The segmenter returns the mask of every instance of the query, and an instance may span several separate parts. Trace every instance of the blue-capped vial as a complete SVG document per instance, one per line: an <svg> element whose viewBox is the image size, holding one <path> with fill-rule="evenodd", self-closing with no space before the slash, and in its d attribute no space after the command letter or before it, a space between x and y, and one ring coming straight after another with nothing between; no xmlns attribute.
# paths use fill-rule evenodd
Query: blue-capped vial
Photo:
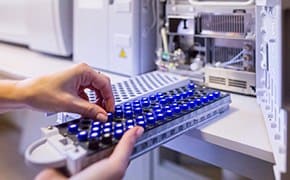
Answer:
<svg viewBox="0 0 290 180"><path fill-rule="evenodd" d="M164 106L163 108L165 111L170 110L171 110L171 106L167 105L168 106Z"/></svg>
<svg viewBox="0 0 290 180"><path fill-rule="evenodd" d="M116 106L115 107L115 111L120 110L122 110L122 106L118 105Z"/></svg>
<svg viewBox="0 0 290 180"><path fill-rule="evenodd" d="M159 122L163 121L164 119L165 118L163 113L160 113L156 115L156 120Z"/></svg>
<svg viewBox="0 0 290 180"><path fill-rule="evenodd" d="M155 117L153 116L149 116L151 117L147 117L147 123L151 125L155 125L156 121Z"/></svg>
<svg viewBox="0 0 290 180"><path fill-rule="evenodd" d="M139 121L144 121L144 117L142 116L138 116L136 119L137 124L138 122Z"/></svg>
<svg viewBox="0 0 290 180"><path fill-rule="evenodd" d="M102 132L104 134L113 132L112 131L112 129L110 128L104 128Z"/></svg>
<svg viewBox="0 0 290 180"><path fill-rule="evenodd" d="M216 99L219 98L220 98L220 93L221 95L220 91L215 91L213 94Z"/></svg>
<svg viewBox="0 0 290 180"><path fill-rule="evenodd" d="M176 103L173 103L172 106L174 108L180 106Z"/></svg>
<svg viewBox="0 0 290 180"><path fill-rule="evenodd" d="M77 136L78 141L87 141L88 135L87 131L82 131L78 133Z"/></svg>
<svg viewBox="0 0 290 180"><path fill-rule="evenodd" d="M132 110L132 107L130 106L125 106L124 109L125 112L129 110Z"/></svg>
<svg viewBox="0 0 290 180"><path fill-rule="evenodd" d="M148 101L150 100L146 97L144 97L140 100L143 101L141 102Z"/></svg>
<svg viewBox="0 0 290 180"><path fill-rule="evenodd" d="M128 102L124 104L124 107L132 107L132 104L129 102Z"/></svg>
<svg viewBox="0 0 290 180"><path fill-rule="evenodd" d="M163 106L165 106L167 103L167 99L164 98L160 100L159 103Z"/></svg>
<svg viewBox="0 0 290 180"><path fill-rule="evenodd" d="M92 121L92 127L101 127L101 125L102 123L98 121L94 121L93 123Z"/></svg>
<svg viewBox="0 0 290 180"><path fill-rule="evenodd" d="M117 129L123 129L124 127L123 128L123 123L115 123L114 126L115 131Z"/></svg>
<svg viewBox="0 0 290 180"><path fill-rule="evenodd" d="M134 109L134 114L137 115L141 115L142 113L142 108L138 107Z"/></svg>
<svg viewBox="0 0 290 180"><path fill-rule="evenodd" d="M107 122L103 124L103 130L104 128L108 128L112 129L112 122Z"/></svg>
<svg viewBox="0 0 290 180"><path fill-rule="evenodd" d="M146 126L146 122L143 120L141 121L137 121L137 126L140 126L144 128L145 130Z"/></svg>
<svg viewBox="0 0 290 180"><path fill-rule="evenodd" d="M184 99L186 99L188 97L188 93L185 91L181 93L181 97Z"/></svg>
<svg viewBox="0 0 290 180"><path fill-rule="evenodd" d="M92 132L89 137L91 139L96 139L100 137L102 135L98 132Z"/></svg>
<svg viewBox="0 0 290 180"><path fill-rule="evenodd" d="M133 105L138 104L140 104L140 101L139 100L135 100L133 103Z"/></svg>
<svg viewBox="0 0 290 180"><path fill-rule="evenodd" d="M208 100L207 96L204 96L200 99L203 101L201 102L205 104L208 103L209 100Z"/></svg>
<svg viewBox="0 0 290 180"><path fill-rule="evenodd" d="M175 114L179 114L181 112L181 108L178 106L173 108L173 113Z"/></svg>
<svg viewBox="0 0 290 180"><path fill-rule="evenodd" d="M122 137L124 133L123 129L116 129L114 132L114 138L118 140L120 140Z"/></svg>
<svg viewBox="0 0 290 180"><path fill-rule="evenodd" d="M181 108L181 111L186 111L190 108L189 107L187 103L183 103L180 108Z"/></svg>
<svg viewBox="0 0 290 180"><path fill-rule="evenodd" d="M133 117L133 112L130 110L126 111L125 110L125 115L124 115L126 119L132 119Z"/></svg>
<svg viewBox="0 0 290 180"><path fill-rule="evenodd" d="M133 108L135 108L140 107L141 109L141 104L133 104Z"/></svg>
<svg viewBox="0 0 290 180"><path fill-rule="evenodd" d="M181 95L179 94L175 94L174 97L175 101L177 101L181 100Z"/></svg>
<svg viewBox="0 0 290 180"><path fill-rule="evenodd" d="M133 125L134 127L134 120L132 119L128 119L130 120L126 120L125 124L127 125L125 126Z"/></svg>
<svg viewBox="0 0 290 180"><path fill-rule="evenodd" d="M149 97L150 101L155 101L157 99L155 95L152 95Z"/></svg>
<svg viewBox="0 0 290 180"><path fill-rule="evenodd" d="M153 116L155 115L151 112L147 112L149 113L146 113L146 118Z"/></svg>
<svg viewBox="0 0 290 180"><path fill-rule="evenodd" d="M128 125L127 127L126 125L126 130L128 130L134 128L134 125Z"/></svg>
<svg viewBox="0 0 290 180"><path fill-rule="evenodd" d="M101 129L102 130L100 127L96 126L97 127L92 127L91 130L91 132L96 132L101 133Z"/></svg>
<svg viewBox="0 0 290 180"><path fill-rule="evenodd" d="M196 98L198 99L195 99L195 102L197 106L199 106L203 103L202 102L200 98Z"/></svg>
<svg viewBox="0 0 290 180"><path fill-rule="evenodd" d="M123 118L123 112L120 108L119 110L116 110L115 113L116 118Z"/></svg>
<svg viewBox="0 0 290 180"><path fill-rule="evenodd" d="M189 107L190 109L194 109L196 106L196 101L193 100L189 102Z"/></svg>
<svg viewBox="0 0 290 180"><path fill-rule="evenodd" d="M77 134L78 132L78 125L76 124L72 124L68 126L68 132L71 134Z"/></svg>
<svg viewBox="0 0 290 180"><path fill-rule="evenodd" d="M113 121L113 113L109 112L107 113L108 119L108 121Z"/></svg>
<svg viewBox="0 0 290 180"><path fill-rule="evenodd" d="M168 103L172 104L175 100L173 96L169 96L168 99L167 97Z"/></svg>
<svg viewBox="0 0 290 180"><path fill-rule="evenodd" d="M145 108L150 106L150 102L148 101L143 101L142 103L142 107L144 107Z"/></svg>
<svg viewBox="0 0 290 180"><path fill-rule="evenodd" d="M160 100L166 98L163 96L158 96L157 98L160 102Z"/></svg>
<svg viewBox="0 0 290 180"><path fill-rule="evenodd" d="M157 98L158 97L163 96L163 93L161 92L157 92L159 93L156 93Z"/></svg>
<svg viewBox="0 0 290 180"><path fill-rule="evenodd" d="M195 84L192 82L188 84L188 88L190 89L194 89L195 88Z"/></svg>
<svg viewBox="0 0 290 180"><path fill-rule="evenodd" d="M207 95L207 97L209 101L213 101L214 99L214 95L211 93Z"/></svg>
<svg viewBox="0 0 290 180"><path fill-rule="evenodd" d="M162 113L163 112L162 109L155 109L154 112L156 114Z"/></svg>
<svg viewBox="0 0 290 180"><path fill-rule="evenodd" d="M161 106L159 105L154 105L153 108L153 110L160 109L161 109Z"/></svg>
<svg viewBox="0 0 290 180"><path fill-rule="evenodd" d="M187 91L188 96L190 97L194 95L194 91L190 89Z"/></svg>
<svg viewBox="0 0 290 180"><path fill-rule="evenodd" d="M173 114L172 110L168 109L168 111L167 109L165 113L166 117L170 118L174 115Z"/></svg>

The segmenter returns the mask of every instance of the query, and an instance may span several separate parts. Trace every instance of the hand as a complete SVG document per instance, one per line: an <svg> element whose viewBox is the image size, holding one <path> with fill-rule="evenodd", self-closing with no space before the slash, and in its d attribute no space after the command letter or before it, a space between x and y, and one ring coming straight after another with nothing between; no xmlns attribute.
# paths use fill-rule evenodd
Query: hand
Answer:
<svg viewBox="0 0 290 180"><path fill-rule="evenodd" d="M32 108L39 110L53 112L69 112L78 113L90 118L97 119L104 121L107 119L107 115L106 111L113 112L114 110L114 100L111 87L110 80L108 77L95 71L86 64L78 64L64 71L42 77L29 79L18 82L17 86L21 89L24 96L24 104ZM98 97L98 101L97 104L92 104L85 100L86 95L83 93L84 88L89 88L95 90Z"/></svg>
<svg viewBox="0 0 290 180"><path fill-rule="evenodd" d="M116 147L114 151L110 157L102 160L88 167L79 173L71 177L72 180L84 179L87 180L93 180L97 179L108 180L114 179L115 180L121 179L124 175L129 163L129 159L136 141L143 133L144 129L141 127L134 127L125 133L124 135ZM55 170L51 169L48 169L41 172L36 178L36 180L47 180L45 179L54 180L63 180L67 178Z"/></svg>

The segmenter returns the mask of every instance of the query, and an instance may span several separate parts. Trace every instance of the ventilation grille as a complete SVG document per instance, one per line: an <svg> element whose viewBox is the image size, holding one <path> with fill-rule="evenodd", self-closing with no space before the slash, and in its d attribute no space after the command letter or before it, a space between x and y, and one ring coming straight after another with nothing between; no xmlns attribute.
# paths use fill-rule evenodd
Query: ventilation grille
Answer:
<svg viewBox="0 0 290 180"><path fill-rule="evenodd" d="M214 49L213 56L213 60L216 62L223 62L227 61L231 59L238 54L243 50L242 48L238 48L222 47L215 47ZM243 63L239 64L242 65L242 64Z"/></svg>
<svg viewBox="0 0 290 180"><path fill-rule="evenodd" d="M209 82L211 83L223 85L226 85L226 79L221 77L211 76L209 76Z"/></svg>
<svg viewBox="0 0 290 180"><path fill-rule="evenodd" d="M237 33L244 34L245 32L245 15L220 15L206 14L202 14L201 17L202 34L206 34L209 32L231 33Z"/></svg>
<svg viewBox="0 0 290 180"><path fill-rule="evenodd" d="M242 81L238 80L228 79L228 85L234 87L240 88L247 89L247 82L246 81Z"/></svg>

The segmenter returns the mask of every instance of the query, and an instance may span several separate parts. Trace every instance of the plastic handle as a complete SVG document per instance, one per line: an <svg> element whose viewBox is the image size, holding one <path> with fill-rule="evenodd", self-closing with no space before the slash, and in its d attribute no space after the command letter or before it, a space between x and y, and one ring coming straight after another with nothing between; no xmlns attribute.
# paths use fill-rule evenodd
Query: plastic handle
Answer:
<svg viewBox="0 0 290 180"><path fill-rule="evenodd" d="M255 2L255 0L250 0L243 2L229 2L225 1L217 2L208 2L210 1L201 2L198 0L188 0L191 5L198 6L246 6L253 5Z"/></svg>

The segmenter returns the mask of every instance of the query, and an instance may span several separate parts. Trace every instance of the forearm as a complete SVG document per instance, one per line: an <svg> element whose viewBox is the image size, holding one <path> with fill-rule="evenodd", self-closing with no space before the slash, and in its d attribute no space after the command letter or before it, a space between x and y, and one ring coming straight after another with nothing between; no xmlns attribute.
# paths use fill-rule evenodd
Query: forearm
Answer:
<svg viewBox="0 0 290 180"><path fill-rule="evenodd" d="M21 87L18 86L18 82L20 81L8 80L0 80L0 113L6 112L11 110L24 108L25 107L24 98L24 93Z"/></svg>

